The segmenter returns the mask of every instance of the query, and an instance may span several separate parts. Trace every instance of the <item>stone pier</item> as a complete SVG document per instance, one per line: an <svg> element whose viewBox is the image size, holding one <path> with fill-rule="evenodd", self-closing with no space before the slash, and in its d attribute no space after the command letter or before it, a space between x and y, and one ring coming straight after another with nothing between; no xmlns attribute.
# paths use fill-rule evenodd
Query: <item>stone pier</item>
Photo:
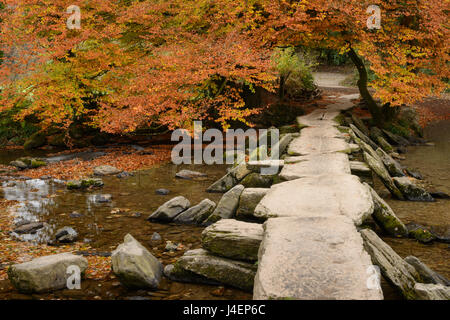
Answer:
<svg viewBox="0 0 450 320"><path fill-rule="evenodd" d="M334 104L298 118L298 123L302 127L301 134L290 143L288 150L290 157L286 158L280 177L288 181L272 186L255 209L255 216L265 220L263 238L258 255L258 268L254 283L254 299L322 299L331 300L354 299L359 300L384 299L379 283L373 283L373 270L370 257L364 249L362 237L356 228L375 210L370 190L360 182L359 178L352 175L348 155L352 150L348 135L338 130L338 124L335 119L341 112L352 107L351 99L358 96L343 96Z"/></svg>

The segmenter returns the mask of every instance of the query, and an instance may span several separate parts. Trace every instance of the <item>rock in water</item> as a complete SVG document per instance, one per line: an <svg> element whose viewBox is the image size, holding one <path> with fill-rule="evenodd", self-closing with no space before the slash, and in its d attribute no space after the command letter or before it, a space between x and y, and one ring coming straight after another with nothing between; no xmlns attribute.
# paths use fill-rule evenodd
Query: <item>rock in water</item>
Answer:
<svg viewBox="0 0 450 320"><path fill-rule="evenodd" d="M155 193L158 195L168 195L170 192L170 190L166 189L159 189L155 190Z"/></svg>
<svg viewBox="0 0 450 320"><path fill-rule="evenodd" d="M402 222L395 214L388 204L367 184L364 185L370 190L374 204L374 211L372 215L374 219L381 228L389 234L393 236L399 237L403 237L408 235L408 230Z"/></svg>
<svg viewBox="0 0 450 320"><path fill-rule="evenodd" d="M162 205L153 213L149 216L148 220L170 222L178 215L182 212L189 208L190 204L189 200L182 196L178 196L168 201Z"/></svg>
<svg viewBox="0 0 450 320"><path fill-rule="evenodd" d="M188 209L177 216L174 220L174 222L182 224L200 224L210 216L214 210L216 206L214 202L208 199L204 199L198 204Z"/></svg>
<svg viewBox="0 0 450 320"><path fill-rule="evenodd" d="M394 250L375 234L372 230L365 229L360 231L362 237L364 241L364 246L366 250L372 258L372 262L380 267L381 271L385 278L401 291L405 298L410 299L415 299L416 295L414 287L416 283L416 281L420 279L419 275L413 267L402 259Z"/></svg>
<svg viewBox="0 0 450 320"><path fill-rule="evenodd" d="M256 265L248 263L215 256L210 254L205 250L201 249L189 250L175 263L175 267L173 271L177 270L186 270L211 280L247 291L251 292L253 288L254 277L256 272Z"/></svg>
<svg viewBox="0 0 450 320"><path fill-rule="evenodd" d="M210 186L207 188L207 192L214 192L221 193L226 192L235 186L238 182L238 180L229 172Z"/></svg>
<svg viewBox="0 0 450 320"><path fill-rule="evenodd" d="M408 230L409 237L417 240L422 243L427 244L433 242L437 237L426 228L420 225L413 223L409 223L405 226L409 229Z"/></svg>
<svg viewBox="0 0 450 320"><path fill-rule="evenodd" d="M369 255L364 251L362 239L351 220L342 216L327 217L285 218L269 219L264 225L265 230L259 253L258 267L253 294L254 300L265 299L300 299L341 300L352 299L363 300L382 299L383 297L379 281L373 283L373 287L367 288L368 268L372 265Z"/></svg>
<svg viewBox="0 0 450 320"><path fill-rule="evenodd" d="M41 222L34 222L32 223L26 223L21 225L12 232L14 232L18 234L33 234L37 232L37 230L38 230L44 227L44 224Z"/></svg>
<svg viewBox="0 0 450 320"><path fill-rule="evenodd" d="M94 175L100 176L115 175L119 174L122 171L115 167L107 165L101 165L103 166L98 166L94 168Z"/></svg>
<svg viewBox="0 0 450 320"><path fill-rule="evenodd" d="M364 158L366 162L369 166L377 175L382 181L383 183L393 196L400 200L404 200L404 197L402 193L396 186L393 180L390 176L383 163L379 161L368 153L364 151Z"/></svg>
<svg viewBox="0 0 450 320"><path fill-rule="evenodd" d="M63 227L57 231L55 235L55 239L57 242L64 243L71 243L77 240L78 234L72 227Z"/></svg>
<svg viewBox="0 0 450 320"><path fill-rule="evenodd" d="M422 188L418 186L411 180L407 177L396 177L392 179L394 180L395 184L402 193L406 199L412 201L416 201L433 202L434 200L432 196L426 191Z"/></svg>
<svg viewBox="0 0 450 320"><path fill-rule="evenodd" d="M236 214L237 219L254 219L254 213L255 209L258 204L267 193L271 189L265 188L245 188L240 197L239 204Z"/></svg>
<svg viewBox="0 0 450 320"><path fill-rule="evenodd" d="M212 214L207 218L203 224L208 226L222 219L228 219L233 218L236 212L239 202L240 196L244 189L244 185L237 185L223 195L217 206Z"/></svg>
<svg viewBox="0 0 450 320"><path fill-rule="evenodd" d="M415 286L415 291L417 295L417 299L422 300L446 300L446 301L450 300L450 288L449 286L445 286L441 284L429 284L417 283Z"/></svg>
<svg viewBox="0 0 450 320"><path fill-rule="evenodd" d="M176 178L177 178L190 180L198 178L207 177L207 174L206 174L199 172L188 170L182 170L175 174Z"/></svg>
<svg viewBox="0 0 450 320"><path fill-rule="evenodd" d="M450 286L450 281L438 273L432 270L426 265L420 261L417 257L413 256L409 256L404 259L407 263L408 263L413 266L420 276L422 281L428 284L440 284L446 286Z"/></svg>
<svg viewBox="0 0 450 320"><path fill-rule="evenodd" d="M383 163L392 177L401 177L405 176L405 175L402 168L400 164L385 152L380 148L379 147L376 151L377 153L380 157Z"/></svg>
<svg viewBox="0 0 450 320"><path fill-rule="evenodd" d="M258 251L263 235L263 229L261 224L243 222L232 219L224 219L226 220L221 220L206 228L202 233L202 244L203 248L217 255L228 258L247 261L256 261L258 258Z"/></svg>
<svg viewBox="0 0 450 320"><path fill-rule="evenodd" d="M124 286L131 288L146 288L157 289L162 276L163 268L162 264L151 253L129 234L127 234L124 239L124 243L119 245L116 250L113 251L111 256L113 272Z"/></svg>
<svg viewBox="0 0 450 320"><path fill-rule="evenodd" d="M76 266L79 268L82 276L88 265L88 261L84 258L70 253L63 253L61 254L46 256L34 259L28 262L11 266L8 271L8 277L13 286L21 292L29 293L36 292L44 292L66 288L68 279L71 273L68 273L68 266Z"/></svg>

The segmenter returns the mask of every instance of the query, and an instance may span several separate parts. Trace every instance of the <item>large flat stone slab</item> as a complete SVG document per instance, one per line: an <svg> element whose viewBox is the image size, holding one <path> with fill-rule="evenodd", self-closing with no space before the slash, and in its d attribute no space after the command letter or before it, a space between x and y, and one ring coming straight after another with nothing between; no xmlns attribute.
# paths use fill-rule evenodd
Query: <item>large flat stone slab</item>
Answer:
<svg viewBox="0 0 450 320"><path fill-rule="evenodd" d="M324 175L304 178L285 182L272 186L270 190L257 206L255 209L254 217L261 219L265 219L273 217L311 217L344 216L350 218L356 225L360 225L366 218L372 214L374 206L370 192L365 186L361 184L358 177L347 174L340 174L338 175Z"/></svg>
<svg viewBox="0 0 450 320"><path fill-rule="evenodd" d="M287 158L284 166L280 174L280 177L285 180L292 180L300 178L320 175L329 174L327 175L344 174L349 174L351 173L349 161L347 155L342 153L331 153L327 154L322 154Z"/></svg>
<svg viewBox="0 0 450 320"><path fill-rule="evenodd" d="M305 155L318 154L339 152L348 153L352 153L349 145L344 139L332 137L328 137L316 136L312 137L300 136L291 142L288 148L288 155L298 155L300 156Z"/></svg>
<svg viewBox="0 0 450 320"><path fill-rule="evenodd" d="M254 299L303 299L314 300L318 299L335 300L355 299L360 300L379 300L384 298L379 283L369 289L367 283L371 275L369 271L372 264L369 255L364 251L362 239L351 220L344 217L333 217L287 218L271 219L264 224L265 231L264 237L260 247L258 269L255 279L254 292Z"/></svg>

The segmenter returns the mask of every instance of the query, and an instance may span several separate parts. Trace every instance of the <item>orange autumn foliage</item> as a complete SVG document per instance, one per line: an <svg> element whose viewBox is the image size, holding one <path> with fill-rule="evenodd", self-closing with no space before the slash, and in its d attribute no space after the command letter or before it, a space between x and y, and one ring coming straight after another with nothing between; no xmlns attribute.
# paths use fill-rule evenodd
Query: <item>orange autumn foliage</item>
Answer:
<svg viewBox="0 0 450 320"><path fill-rule="evenodd" d="M123 1L101 0L82 1L62 0L4 0L8 8L2 11L1 41L6 53L0 69L0 83L2 87L0 111L20 106L19 120L34 114L44 128L55 126L66 128L75 121L82 120L111 133L131 132L143 126L166 126L170 129L190 127L192 121L213 116L225 128L230 120L244 120L258 110L247 109L240 94L243 85L271 88L271 82L275 79L270 61L272 49L278 46L307 46L333 48L345 54L351 48L364 57L376 78L371 84L376 90L376 97L395 106L410 104L431 94L437 94L448 87L445 81L449 78L448 12L449 0L314 0L291 1L247 0L163 0ZM69 30L66 26L66 8L74 3L81 8L81 30ZM378 5L382 11L381 30L369 30L366 25L368 5Z"/></svg>

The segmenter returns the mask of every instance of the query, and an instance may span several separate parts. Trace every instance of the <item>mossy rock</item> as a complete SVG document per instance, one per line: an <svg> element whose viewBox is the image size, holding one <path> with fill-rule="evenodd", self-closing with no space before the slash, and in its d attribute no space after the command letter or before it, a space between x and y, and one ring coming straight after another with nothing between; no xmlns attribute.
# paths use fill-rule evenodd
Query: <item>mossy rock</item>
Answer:
<svg viewBox="0 0 450 320"><path fill-rule="evenodd" d="M48 141L49 145L56 147L64 147L66 146L65 139L66 135L63 133L59 134L57 134L49 137Z"/></svg>
<svg viewBox="0 0 450 320"><path fill-rule="evenodd" d="M279 128L279 131L280 135L285 134L291 133L295 133L299 132L299 128L297 126L293 125L287 125Z"/></svg>
<svg viewBox="0 0 450 320"><path fill-rule="evenodd" d="M82 179L80 180L74 180L68 181L66 185L67 189L72 190L82 189L86 189L90 187L100 188L104 185L103 181L100 179Z"/></svg>
<svg viewBox="0 0 450 320"><path fill-rule="evenodd" d="M241 181L241 184L246 188L268 188L272 185L274 180L274 176L264 176L260 174L256 173L252 173L248 175Z"/></svg>
<svg viewBox="0 0 450 320"><path fill-rule="evenodd" d="M44 146L47 142L46 136L42 133L38 132L38 133L33 134L30 138L25 141L24 145L24 149L27 150L38 148Z"/></svg>
<svg viewBox="0 0 450 320"><path fill-rule="evenodd" d="M409 237L417 240L422 243L427 244L432 243L436 238L432 233L424 228L420 227L416 227L418 228L411 229L409 232Z"/></svg>

